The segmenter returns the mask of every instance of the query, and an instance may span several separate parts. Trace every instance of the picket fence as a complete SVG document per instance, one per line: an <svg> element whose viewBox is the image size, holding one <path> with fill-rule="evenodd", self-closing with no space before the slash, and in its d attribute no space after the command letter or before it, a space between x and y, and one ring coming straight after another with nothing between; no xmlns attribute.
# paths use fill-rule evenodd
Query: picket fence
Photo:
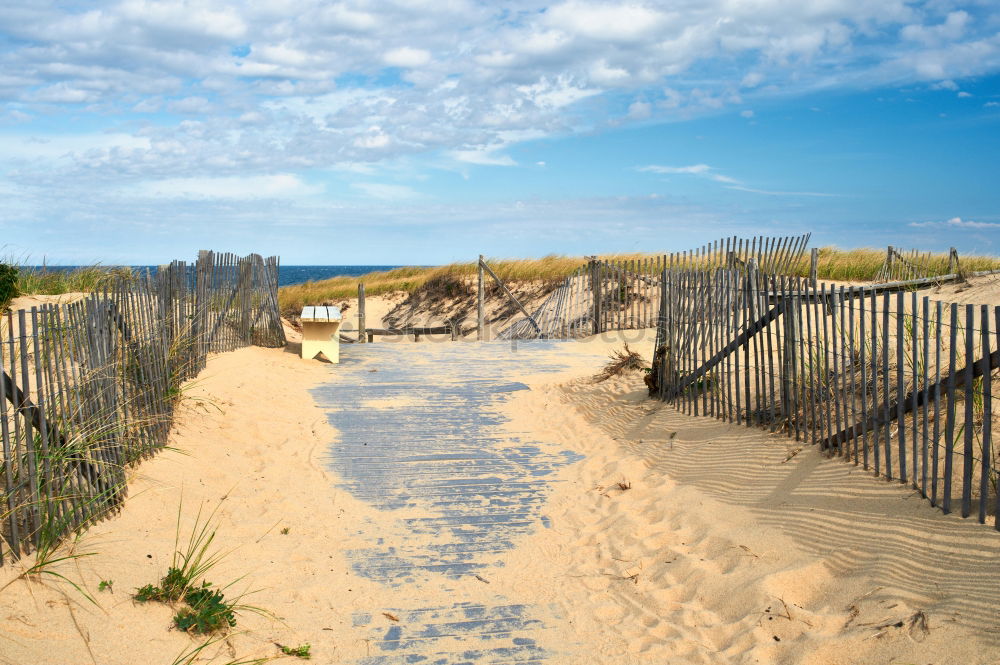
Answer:
<svg viewBox="0 0 1000 665"><path fill-rule="evenodd" d="M99 291L67 304L52 304L6 313L0 333L0 372L2 456L0 467L0 561L54 545L67 535L117 511L126 494L126 468L165 446L182 382L204 368L208 353L228 351L247 345L280 346L285 343L277 306L278 259L202 252L194 264L176 261L150 274L116 277Z"/></svg>

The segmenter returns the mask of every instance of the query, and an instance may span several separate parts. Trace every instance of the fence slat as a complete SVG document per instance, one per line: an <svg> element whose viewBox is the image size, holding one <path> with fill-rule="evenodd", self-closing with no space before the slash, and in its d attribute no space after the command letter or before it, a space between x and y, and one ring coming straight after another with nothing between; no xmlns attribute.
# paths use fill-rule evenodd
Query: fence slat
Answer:
<svg viewBox="0 0 1000 665"><path fill-rule="evenodd" d="M980 455L980 478L978 516L979 522L985 524L986 520L986 512L989 494L989 481L991 472L992 450L991 444L992 426L992 382L990 358L991 337L989 321L990 317L989 306L981 305L981 338L982 372L983 426Z"/></svg>
<svg viewBox="0 0 1000 665"><path fill-rule="evenodd" d="M905 387L904 344L904 331L905 305L902 291L896 293L896 337L895 342L896 354L897 433L899 454L898 458L899 468L899 481L903 483L907 481L907 469L906 430L904 404Z"/></svg>
<svg viewBox="0 0 1000 665"><path fill-rule="evenodd" d="M954 434L956 409L955 380L958 320L958 307L957 303L952 303L950 309L951 314L950 321L949 369L946 387L947 406L945 432L945 456L942 509L946 514L951 512Z"/></svg>
<svg viewBox="0 0 1000 665"><path fill-rule="evenodd" d="M974 435L973 426L974 404L974 385L973 372L966 372L964 383L964 438L963 461L961 513L963 519L971 514L971 505L974 464ZM964 366L971 367L976 361L974 355L975 336L974 331L974 317L975 305L967 304L965 308L965 361Z"/></svg>

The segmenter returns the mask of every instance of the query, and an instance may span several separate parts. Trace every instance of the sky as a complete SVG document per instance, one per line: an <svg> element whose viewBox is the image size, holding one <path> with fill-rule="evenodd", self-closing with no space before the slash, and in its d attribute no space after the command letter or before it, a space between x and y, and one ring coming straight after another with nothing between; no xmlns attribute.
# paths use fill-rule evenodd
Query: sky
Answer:
<svg viewBox="0 0 1000 665"><path fill-rule="evenodd" d="M436 0L276 1L245 3L126 0L119 2L0 2L0 254L28 263L141 265L194 257L198 249L281 255L283 264L430 264L490 257L662 252L691 248L720 237L813 233L812 246L886 246L1000 255L1000 0L679 0L641 3Z"/></svg>

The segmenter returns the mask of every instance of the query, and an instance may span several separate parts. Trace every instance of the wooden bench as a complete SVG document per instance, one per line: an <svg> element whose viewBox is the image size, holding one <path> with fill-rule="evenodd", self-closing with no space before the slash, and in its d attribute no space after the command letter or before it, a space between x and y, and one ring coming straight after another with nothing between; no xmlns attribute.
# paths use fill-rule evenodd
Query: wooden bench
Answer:
<svg viewBox="0 0 1000 665"><path fill-rule="evenodd" d="M312 359L321 352L331 363L339 363L339 331L342 320L342 315L338 307L328 306L305 306L300 316L303 335L301 353L303 359Z"/></svg>

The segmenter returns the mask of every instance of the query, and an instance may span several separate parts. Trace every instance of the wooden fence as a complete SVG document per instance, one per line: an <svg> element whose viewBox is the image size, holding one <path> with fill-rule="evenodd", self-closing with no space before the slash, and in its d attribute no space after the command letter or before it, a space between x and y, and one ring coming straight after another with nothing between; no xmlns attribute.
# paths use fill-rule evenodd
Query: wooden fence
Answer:
<svg viewBox="0 0 1000 665"><path fill-rule="evenodd" d="M516 321L498 334L499 339L565 338L583 337L611 330L655 328L661 294L661 276L664 271L672 273L696 270L712 270L724 267L745 266L751 259L767 273L783 273L799 262L808 245L810 234L784 237L724 238L695 249L650 258L625 260L592 258L568 277L549 296L535 312Z"/></svg>
<svg viewBox="0 0 1000 665"><path fill-rule="evenodd" d="M995 447L1000 388L1000 306L947 304L901 289L813 285L812 280L763 274L752 260L746 267L663 272L652 390L687 413L711 416L751 427L759 427L817 445L883 477L913 486L934 506L985 522L989 515L1000 529L997 488L1000 457Z"/></svg>
<svg viewBox="0 0 1000 665"><path fill-rule="evenodd" d="M161 448L167 441L173 410L182 382L204 368L208 352L228 351L245 345L282 346L284 339L277 307L278 259L202 252L194 265L176 262L160 267L156 274L117 279L97 292L70 304L48 305L7 313L0 329L0 393L4 394L0 424L3 445L0 484L0 562L58 542L61 538L117 511L126 494L126 467Z"/></svg>
<svg viewBox="0 0 1000 665"><path fill-rule="evenodd" d="M885 282L909 280L939 276L943 274L949 275L958 275L962 272L957 251L953 246L949 252L946 272L943 265L932 252L921 252L917 250L902 251L898 247L888 246L884 263L873 278L875 282Z"/></svg>

